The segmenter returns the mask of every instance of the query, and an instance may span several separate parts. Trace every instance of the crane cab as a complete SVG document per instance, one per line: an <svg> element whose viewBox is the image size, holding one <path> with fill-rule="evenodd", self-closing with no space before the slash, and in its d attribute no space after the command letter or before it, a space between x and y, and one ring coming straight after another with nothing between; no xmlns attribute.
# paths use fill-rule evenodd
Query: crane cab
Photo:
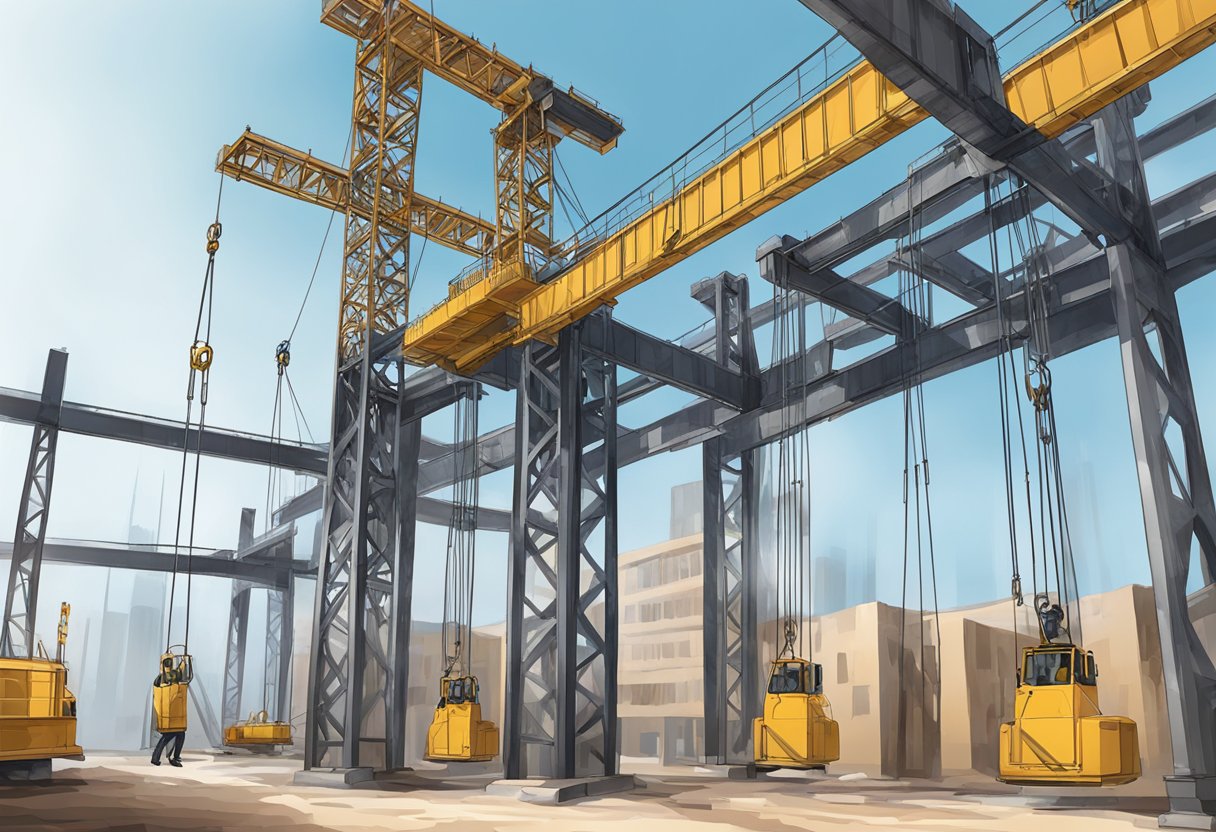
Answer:
<svg viewBox="0 0 1216 832"><path fill-rule="evenodd" d="M224 728L224 745L235 747L255 747L285 745L291 745L293 741L290 723L269 720L269 715L265 709L255 714L251 714L247 720Z"/></svg>
<svg viewBox="0 0 1216 832"><path fill-rule="evenodd" d="M1069 643L1047 643L1023 649L1015 699L1014 720L1000 726L1000 780L1008 783L1052 785L1117 785L1135 781L1141 773L1136 722L1126 717L1103 715L1099 708L1096 662L1092 653Z"/></svg>
<svg viewBox="0 0 1216 832"><path fill-rule="evenodd" d="M188 694L188 686L193 679L192 658L188 653L174 653L172 648L161 656L159 671L153 685L153 707L157 731L161 733L183 732L187 730Z"/></svg>
<svg viewBox="0 0 1216 832"><path fill-rule="evenodd" d="M441 681L441 696L428 731L425 759L431 761L477 762L491 760L498 755L499 739L498 727L492 722L482 719L477 679L471 676L445 677Z"/></svg>
<svg viewBox="0 0 1216 832"><path fill-rule="evenodd" d="M839 759L839 725L831 716L831 706L822 689L822 666L799 658L790 658L773 661L764 704L764 716L754 720L753 731L756 764L792 768L825 768L827 764Z"/></svg>

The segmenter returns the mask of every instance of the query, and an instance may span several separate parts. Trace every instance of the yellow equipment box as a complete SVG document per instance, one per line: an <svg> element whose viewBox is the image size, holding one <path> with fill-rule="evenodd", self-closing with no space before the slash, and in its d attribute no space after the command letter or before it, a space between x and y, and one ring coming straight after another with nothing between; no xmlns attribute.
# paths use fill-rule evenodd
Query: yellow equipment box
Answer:
<svg viewBox="0 0 1216 832"><path fill-rule="evenodd" d="M495 723L482 719L477 681L475 677L446 677L441 680L441 697L428 732L425 759L432 761L458 761L462 762L489 761L498 755L499 733Z"/></svg>
<svg viewBox="0 0 1216 832"><path fill-rule="evenodd" d="M753 727L754 755L756 764L792 768L823 768L840 758L839 724L831 717L831 705L822 691L822 669L820 665L796 658L774 660L765 700L763 717L755 719Z"/></svg>
<svg viewBox="0 0 1216 832"><path fill-rule="evenodd" d="M1000 780L1008 783L1055 785L1116 785L1136 781L1141 772L1136 723L1127 717L1103 715L1099 708L1096 664L1092 652L1085 652L1073 645L1048 643L1024 649L1015 702L1015 720L1000 726Z"/></svg>
<svg viewBox="0 0 1216 832"><path fill-rule="evenodd" d="M182 732L187 731L188 705L188 687L193 678L192 665L192 657L185 653L177 654L171 650L161 656L160 671L153 685L153 707L157 731L161 733Z"/></svg>
<svg viewBox="0 0 1216 832"><path fill-rule="evenodd" d="M274 721L269 721L267 712L263 710L257 714L251 714L248 720L225 728L224 737L224 744L230 746L269 745L289 745L293 743L290 723Z"/></svg>
<svg viewBox="0 0 1216 832"><path fill-rule="evenodd" d="M82 756L82 749L76 742L76 699L66 686L67 671L62 662L48 659L26 659L0 658L0 761L19 761Z"/></svg>

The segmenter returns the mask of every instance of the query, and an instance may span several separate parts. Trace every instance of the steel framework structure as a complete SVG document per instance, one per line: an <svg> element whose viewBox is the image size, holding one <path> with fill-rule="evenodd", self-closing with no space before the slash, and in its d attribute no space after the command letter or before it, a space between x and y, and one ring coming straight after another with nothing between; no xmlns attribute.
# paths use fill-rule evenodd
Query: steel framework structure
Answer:
<svg viewBox="0 0 1216 832"><path fill-rule="evenodd" d="M524 349L517 399L514 518L508 581L507 675L503 756L507 778L538 776L563 778L616 774L617 580L616 477L616 368L602 358L588 355L580 345L582 324L564 330L556 348L533 343Z"/></svg>

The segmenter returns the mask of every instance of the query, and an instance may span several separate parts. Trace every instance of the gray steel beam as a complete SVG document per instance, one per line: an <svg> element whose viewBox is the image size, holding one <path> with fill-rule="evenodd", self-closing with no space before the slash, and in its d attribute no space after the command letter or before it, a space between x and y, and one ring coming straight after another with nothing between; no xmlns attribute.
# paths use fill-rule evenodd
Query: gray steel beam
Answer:
<svg viewBox="0 0 1216 832"><path fill-rule="evenodd" d="M1166 273L1131 115L1120 101L1103 110L1094 121L1098 163L1126 186L1124 212L1134 219L1140 231L1138 247L1124 242L1106 249L1121 353L1130 423L1142 499L1147 548L1157 612L1174 773L1164 779L1171 807L1160 819L1161 826L1216 829L1216 669L1189 616L1187 590L1192 548L1196 548L1206 584L1216 575L1216 510L1176 299ZM1170 429L1176 431L1181 444L1170 447Z"/></svg>
<svg viewBox="0 0 1216 832"><path fill-rule="evenodd" d="M171 573L174 567L174 557L170 547L166 550L88 541L48 539L44 543L43 563L58 563L85 566ZM233 560L230 552L221 551L194 555L192 559L192 571L195 575L247 581L252 584L271 587L284 585L291 576L315 577L315 568L306 560L294 560L287 564L278 565L264 560ZM0 559L11 559L13 548L12 543L0 541Z"/></svg>
<svg viewBox="0 0 1216 832"><path fill-rule="evenodd" d="M420 500L417 486L421 437L421 421L399 420L395 454L396 459L397 513L395 552L396 558L388 641L391 661L386 683L386 766L391 770L404 769L406 760L406 717L408 710L409 665L416 531Z"/></svg>
<svg viewBox="0 0 1216 832"><path fill-rule="evenodd" d="M587 317L588 323L581 330L583 349L602 358L643 375L702 397L718 401L740 410L749 409L758 400L759 383L756 377L732 370L701 353L646 333L615 320L607 311L601 310Z"/></svg>
<svg viewBox="0 0 1216 832"><path fill-rule="evenodd" d="M293 521L323 508L324 487L318 483L285 503L274 515L276 525ZM450 501L419 495L417 499L416 512L418 521L434 525L446 526L450 523L452 508ZM477 526L479 530L509 532L511 528L509 511L482 506L477 506ZM444 457L436 457L426 461L435 463L430 470L433 474L445 467Z"/></svg>
<svg viewBox="0 0 1216 832"><path fill-rule="evenodd" d="M43 557L54 475L57 441L60 425L68 352L54 349L49 351L42 390L33 418L34 428L18 511L4 610L4 618L0 625L0 656L19 657L34 655L36 617L41 566Z"/></svg>
<svg viewBox="0 0 1216 832"><path fill-rule="evenodd" d="M859 283L842 277L829 268L810 270L800 260L797 251L798 239L788 236L774 237L757 249L761 277L772 284L798 291L846 313L871 326L898 337L908 336L923 325L922 321L899 302Z"/></svg>
<svg viewBox="0 0 1216 832"><path fill-rule="evenodd" d="M182 422L100 408L72 402L63 402L59 428L64 432L181 451L187 443L191 449L199 447L203 455L259 464L268 464L272 459L277 466L301 473L322 476L326 473L327 453L325 446L274 440L264 436L212 427L206 427L199 445L197 427L191 426L188 434ZM0 387L0 419L18 423L35 423L38 406L37 394Z"/></svg>
<svg viewBox="0 0 1216 832"><path fill-rule="evenodd" d="M1072 157L1059 141L1050 140L1017 118L1005 105L1003 86L993 40L974 20L947 0L802 0L803 4L834 26L877 68L946 127L987 156L1008 166L1040 191L1084 229L1116 241L1127 239L1136 229L1120 214L1114 194L1119 185L1082 158Z"/></svg>

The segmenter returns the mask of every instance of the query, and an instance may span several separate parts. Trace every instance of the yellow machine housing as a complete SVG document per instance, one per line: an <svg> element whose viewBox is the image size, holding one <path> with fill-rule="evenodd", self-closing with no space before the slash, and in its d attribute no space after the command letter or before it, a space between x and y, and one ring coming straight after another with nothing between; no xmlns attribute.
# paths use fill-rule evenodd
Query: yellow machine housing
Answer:
<svg viewBox="0 0 1216 832"><path fill-rule="evenodd" d="M799 658L774 660L765 699L763 718L754 719L753 733L756 764L792 768L824 768L829 763L840 759L839 725L831 716L831 705L822 691L822 666Z"/></svg>
<svg viewBox="0 0 1216 832"><path fill-rule="evenodd" d="M462 677L444 677L441 681L441 696L427 734L426 760L472 762L492 760L499 752L499 730L493 722L482 719L478 684L475 676Z"/></svg>
<svg viewBox="0 0 1216 832"><path fill-rule="evenodd" d="M168 684L157 684L153 686L153 707L157 731L163 733L187 731L188 701L188 687L193 677L191 656L185 653L179 654L170 651L161 656L161 674L169 673L175 681Z"/></svg>
<svg viewBox="0 0 1216 832"><path fill-rule="evenodd" d="M67 671L63 661L63 647L66 642L69 604L61 604L57 658L52 660L44 654L38 658L0 658L0 762L39 760L54 758L83 758L81 747L76 744L77 706L75 697L66 686Z"/></svg>
<svg viewBox="0 0 1216 832"><path fill-rule="evenodd" d="M1000 781L1011 783L1057 785L1117 785L1135 781L1141 772L1136 722L1126 717L1102 715L1099 707L1096 663L1092 654L1068 643L1047 643L1023 649L1013 721L1000 726Z"/></svg>
<svg viewBox="0 0 1216 832"><path fill-rule="evenodd" d="M288 745L292 744L292 734L290 722L269 721L267 711L264 710L256 714L251 714L247 720L225 728L224 737L224 744L230 746L261 746Z"/></svg>

